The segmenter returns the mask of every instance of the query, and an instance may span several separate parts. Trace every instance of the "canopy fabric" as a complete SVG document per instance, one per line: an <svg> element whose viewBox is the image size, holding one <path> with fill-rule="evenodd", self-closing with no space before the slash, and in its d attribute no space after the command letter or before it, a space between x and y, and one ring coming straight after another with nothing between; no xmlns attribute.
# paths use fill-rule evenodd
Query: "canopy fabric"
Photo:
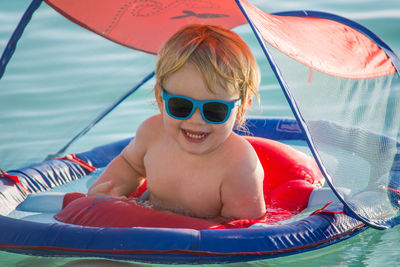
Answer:
<svg viewBox="0 0 400 267"><path fill-rule="evenodd" d="M235 2L231 0L206 1L202 0L196 1L182 1L160 0L155 1L135 0L137 1L125 0L102 1L94 0L46 0L44 1L67 18L80 25L104 37L122 45L149 53L156 54L159 46L181 27L186 24L196 23L205 24L215 24L230 28L246 23L245 19Z"/></svg>
<svg viewBox="0 0 400 267"><path fill-rule="evenodd" d="M272 15L261 10L246 1L242 1L250 20L256 25L264 40L277 49L294 59L311 68L334 76L346 78L370 78L393 74L396 70L387 54L372 40L357 30L346 25L329 19L308 16L306 17L284 16Z"/></svg>
<svg viewBox="0 0 400 267"><path fill-rule="evenodd" d="M84 0L45 0L45 2L69 19L78 24L102 36L122 45L149 53L156 54L160 45L182 26L190 23L215 24L230 28L243 24L247 22L234 0L194 1L173 1L169 0L147 1L114 0L110 1ZM250 18L257 25L264 39L273 46L294 59L316 70L339 77L350 78L369 78L392 74L396 71L386 53L371 40L360 32L346 25L327 19L312 17L301 17L272 15L257 8L246 1L242 1Z"/></svg>

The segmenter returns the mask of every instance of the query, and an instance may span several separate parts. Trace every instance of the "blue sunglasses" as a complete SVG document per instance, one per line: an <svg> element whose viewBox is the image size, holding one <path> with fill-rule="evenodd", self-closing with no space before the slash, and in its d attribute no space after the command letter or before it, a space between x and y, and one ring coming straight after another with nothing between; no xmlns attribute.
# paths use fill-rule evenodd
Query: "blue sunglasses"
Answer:
<svg viewBox="0 0 400 267"><path fill-rule="evenodd" d="M241 99L236 100L231 102L219 100L207 100L201 101L190 98L185 96L168 94L163 88L162 91L162 97L166 104L165 105L167 113L173 118L181 120L185 120L191 117L195 111L198 106L203 119L207 122L213 124L221 124L227 121L230 116L231 110L235 107L240 105Z"/></svg>

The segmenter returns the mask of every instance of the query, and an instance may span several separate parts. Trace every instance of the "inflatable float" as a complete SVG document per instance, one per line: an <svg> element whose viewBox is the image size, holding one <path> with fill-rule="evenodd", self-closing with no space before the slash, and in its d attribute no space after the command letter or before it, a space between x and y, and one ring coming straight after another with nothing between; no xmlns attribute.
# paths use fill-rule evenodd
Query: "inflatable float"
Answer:
<svg viewBox="0 0 400 267"><path fill-rule="evenodd" d="M152 209L134 202L146 188L140 188L129 196L129 202L105 197L87 197L85 193L104 167L128 144L129 139L97 147L89 151L65 156L65 152L73 142L86 133L125 99L153 77L153 72L113 104L73 138L50 159L27 167L4 171L0 175L0 249L8 252L46 256L102 257L156 263L207 263L248 261L290 255L331 245L358 234L368 228L385 229L399 224L400 194L400 111L397 104L400 100L400 59L379 37L357 23L336 15L314 11L297 11L269 14L243 0L197 1L141 1L45 0L47 4L73 22L112 41L130 48L154 54L161 43L183 25L191 23L213 23L229 28L248 23L257 39L293 112L295 119L265 118L248 119L249 141L257 152L265 171L264 188L267 213L257 220L240 220L217 223ZM26 25L42 0L33 0L7 45L0 62L1 78Z"/></svg>
<svg viewBox="0 0 400 267"><path fill-rule="evenodd" d="M343 212L344 208L329 188L323 187L323 178L313 158L281 142L302 142L304 147L304 136L293 119L253 119L248 122L252 136L247 138L258 154L266 173L264 188L266 198L267 214L258 220L239 220L218 224L205 220L159 211L137 204L105 197L86 197L83 193L90 184L90 173L98 173L128 143L129 139L99 147L87 152L47 161L23 169L7 172L7 178L0 180L2 196L13 195L13 198L1 197L1 207L16 208L6 216L0 216L0 228L8 230L0 235L0 248L5 251L35 255L58 256L91 256L160 263L189 263L232 262L261 259L297 253L329 245L350 237L367 228L363 223ZM73 193L55 192L52 188L62 188L65 183ZM294 216L301 216L304 218L292 221ZM141 189L130 197L137 197L140 193Z"/></svg>

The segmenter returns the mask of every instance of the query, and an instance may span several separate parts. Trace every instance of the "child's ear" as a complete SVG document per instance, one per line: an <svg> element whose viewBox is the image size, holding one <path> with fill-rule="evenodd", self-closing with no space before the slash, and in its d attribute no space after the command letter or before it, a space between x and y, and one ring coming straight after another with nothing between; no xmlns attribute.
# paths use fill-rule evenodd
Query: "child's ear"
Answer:
<svg viewBox="0 0 400 267"><path fill-rule="evenodd" d="M248 109L252 104L253 101L252 97L248 97L246 101L245 99L245 104L242 105L243 109L243 113L246 113Z"/></svg>
<svg viewBox="0 0 400 267"><path fill-rule="evenodd" d="M252 97L249 97L247 101L247 107L251 106L253 101Z"/></svg>
<svg viewBox="0 0 400 267"><path fill-rule="evenodd" d="M245 104L241 105L238 110L238 112L236 114L236 124L240 124L244 118L246 112L251 105L252 103L252 97L249 97L246 101L245 99Z"/></svg>
<svg viewBox="0 0 400 267"><path fill-rule="evenodd" d="M155 92L155 97L158 107L161 113L163 110L163 100L161 94L161 89L159 88L157 88L157 84L154 90Z"/></svg>

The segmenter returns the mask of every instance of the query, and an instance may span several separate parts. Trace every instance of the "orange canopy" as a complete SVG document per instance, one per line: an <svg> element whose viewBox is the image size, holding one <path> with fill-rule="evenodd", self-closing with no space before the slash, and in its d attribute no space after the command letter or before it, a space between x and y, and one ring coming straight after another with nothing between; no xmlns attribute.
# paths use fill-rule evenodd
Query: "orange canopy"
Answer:
<svg viewBox="0 0 400 267"><path fill-rule="evenodd" d="M154 54L156 54L159 46L180 28L184 25L193 23L208 24L214 24L229 28L248 23L233 0L195 1L151 0L114 0L110 1L88 0L46 0L44 1L67 18L80 25L102 36L115 42L131 48Z"/></svg>
<svg viewBox="0 0 400 267"><path fill-rule="evenodd" d="M100 35L115 42L131 48L155 54L160 46L168 38L183 25L192 23L215 24L230 28L243 24L247 22L234 0L197 0L189 1L161 0L114 0L110 1L88 0L45 0L49 5L74 22ZM313 17L301 17L272 15L258 9L246 1L242 0L245 9L249 16L261 33L264 40L287 55L311 68L334 76L348 78L371 78L395 73L395 69L386 53L371 40L363 34L353 28L332 20Z"/></svg>
<svg viewBox="0 0 400 267"><path fill-rule="evenodd" d="M391 60L385 52L373 41L357 30L346 25L333 20L323 18L311 17L277 16L269 14L255 7L246 1L242 0L246 12L251 20L259 30L264 40L285 54L311 68L334 76L346 78L356 78L360 79L371 78L392 74L396 72Z"/></svg>

